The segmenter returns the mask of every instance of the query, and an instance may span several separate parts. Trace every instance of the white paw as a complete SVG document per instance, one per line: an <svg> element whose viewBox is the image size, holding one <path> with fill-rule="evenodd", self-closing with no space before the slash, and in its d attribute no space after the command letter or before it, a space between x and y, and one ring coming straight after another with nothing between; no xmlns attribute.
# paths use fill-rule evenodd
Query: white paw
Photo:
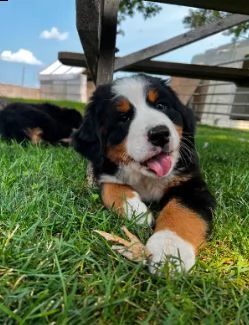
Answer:
<svg viewBox="0 0 249 325"><path fill-rule="evenodd" d="M133 191L134 195L132 198L127 199L124 206L128 219L135 219L136 223L139 224L148 224L150 227L153 223L154 219L152 214L148 209L146 205L142 202L139 196L135 191L134 193Z"/></svg>
<svg viewBox="0 0 249 325"><path fill-rule="evenodd" d="M191 269L195 263L195 253L194 248L191 244L180 237L175 233L169 230L160 230L162 231L155 232L149 239L146 245L146 247L151 254L149 262L149 269L151 273L157 273L165 262L169 261L170 270L179 272L183 271L187 271Z"/></svg>

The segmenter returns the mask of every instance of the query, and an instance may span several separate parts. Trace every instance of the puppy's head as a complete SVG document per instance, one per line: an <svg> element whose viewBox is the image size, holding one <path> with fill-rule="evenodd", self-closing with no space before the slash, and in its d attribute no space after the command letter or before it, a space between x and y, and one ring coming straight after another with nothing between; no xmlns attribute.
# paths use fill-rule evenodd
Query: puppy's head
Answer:
<svg viewBox="0 0 249 325"><path fill-rule="evenodd" d="M107 161L120 168L126 164L143 174L153 177L167 177L176 166L180 156L180 149L183 139L188 139L188 142L193 144L193 138L195 125L192 111L183 105L172 90L171 90L162 79L141 75L119 79L110 85L100 86L94 93L88 106L81 127L74 135L74 145L77 150L92 162L94 166L100 171Z"/></svg>

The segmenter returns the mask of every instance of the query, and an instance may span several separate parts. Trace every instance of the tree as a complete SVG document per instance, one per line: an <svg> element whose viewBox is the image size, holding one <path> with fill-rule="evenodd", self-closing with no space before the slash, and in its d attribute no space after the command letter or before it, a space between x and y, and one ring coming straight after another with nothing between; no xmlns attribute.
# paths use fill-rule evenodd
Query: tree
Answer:
<svg viewBox="0 0 249 325"><path fill-rule="evenodd" d="M202 9L198 9L196 10L190 9L188 14L183 20L183 22L185 26L192 29L198 27L202 26L215 21L219 19L227 17L232 14L224 12L212 10ZM234 39L243 38L249 38L249 22L245 22L233 27L224 33L226 35L233 35Z"/></svg>
<svg viewBox="0 0 249 325"><path fill-rule="evenodd" d="M162 8L158 5L150 2L146 2L142 0L120 0L119 13L118 21L119 25L122 21L124 21L127 16L132 17L134 16L136 12L138 12L142 14L144 18L145 19L150 18L154 16L159 13ZM119 29L119 33L123 33L123 31Z"/></svg>

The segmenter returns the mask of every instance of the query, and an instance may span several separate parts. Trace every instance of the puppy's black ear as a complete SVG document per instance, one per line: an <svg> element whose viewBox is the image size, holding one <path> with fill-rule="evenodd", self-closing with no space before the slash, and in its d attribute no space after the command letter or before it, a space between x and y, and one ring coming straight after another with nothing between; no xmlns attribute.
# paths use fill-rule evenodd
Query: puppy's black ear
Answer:
<svg viewBox="0 0 249 325"><path fill-rule="evenodd" d="M171 100L173 101L175 109L182 115L183 121L183 132L190 135L194 135L196 122L193 112L191 109L183 104L176 93L169 85L170 80L169 79L165 80L161 79L160 82L161 86L162 86L167 90L170 95L171 93Z"/></svg>
<svg viewBox="0 0 249 325"><path fill-rule="evenodd" d="M102 85L98 87L93 94L88 105L80 127L74 134L72 143L75 149L85 157L92 162L94 171L95 173L99 172L102 168L105 159L104 155L105 149L105 141L102 136L104 125L106 108L105 104L107 106L112 95L109 83L106 85Z"/></svg>
<svg viewBox="0 0 249 325"><path fill-rule="evenodd" d="M77 151L93 163L93 165L98 165L102 163L103 157L103 152L101 136L100 131L100 125L98 124L97 113L96 111L97 109L93 102L88 105L85 115L83 117L82 123L79 129L74 133L72 142L75 149Z"/></svg>
<svg viewBox="0 0 249 325"><path fill-rule="evenodd" d="M183 132L187 133L185 134L190 134L194 135L196 127L196 120L194 115L193 110L186 106L181 103L182 108L183 124Z"/></svg>

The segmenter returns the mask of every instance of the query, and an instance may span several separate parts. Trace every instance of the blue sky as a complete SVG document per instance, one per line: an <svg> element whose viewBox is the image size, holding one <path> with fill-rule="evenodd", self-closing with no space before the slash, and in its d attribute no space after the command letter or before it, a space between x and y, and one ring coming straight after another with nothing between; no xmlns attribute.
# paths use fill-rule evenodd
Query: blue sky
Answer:
<svg viewBox="0 0 249 325"><path fill-rule="evenodd" d="M57 53L60 51L70 51L81 52L82 50L75 25L75 0L14 0L0 1L0 83L5 83L22 84L30 86L39 86L39 82L38 75L40 71L57 59ZM163 9L160 14L155 17L144 22L143 18L138 14L132 19L128 19L122 24L122 28L125 32L125 36L118 36L117 41L117 46L120 50L119 55L124 55L177 35L186 31L182 23L182 19L186 14L188 10L186 7L167 5L162 5ZM203 52L209 48L218 46L229 42L229 38L219 34L160 57L160 59L170 60L176 62L190 62L194 55Z"/></svg>

